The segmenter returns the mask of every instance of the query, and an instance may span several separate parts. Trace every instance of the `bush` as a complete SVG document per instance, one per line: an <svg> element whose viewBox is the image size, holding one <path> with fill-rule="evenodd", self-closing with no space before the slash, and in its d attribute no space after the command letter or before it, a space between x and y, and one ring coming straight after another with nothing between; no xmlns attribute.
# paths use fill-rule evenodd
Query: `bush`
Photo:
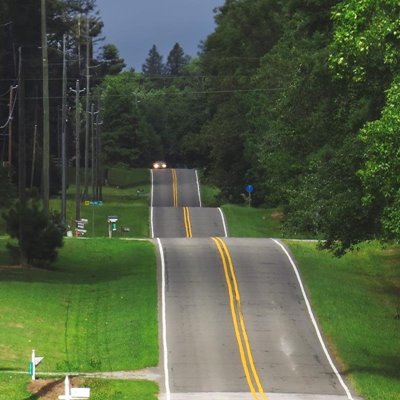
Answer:
<svg viewBox="0 0 400 400"><path fill-rule="evenodd" d="M18 240L18 245L13 245L9 243L7 246L12 255L19 258L21 264L26 264L34 266L46 266L55 261L57 257L57 249L63 246L63 233L62 228L58 224L58 217L54 214L47 216L41 208L38 200L35 199L23 204L19 202L5 214L2 215L6 222L6 232L13 238Z"/></svg>

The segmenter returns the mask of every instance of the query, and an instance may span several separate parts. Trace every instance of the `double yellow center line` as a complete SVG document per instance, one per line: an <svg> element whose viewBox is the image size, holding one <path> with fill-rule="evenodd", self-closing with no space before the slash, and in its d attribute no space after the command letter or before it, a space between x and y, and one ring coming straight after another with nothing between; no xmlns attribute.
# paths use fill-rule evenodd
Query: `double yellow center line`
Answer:
<svg viewBox="0 0 400 400"><path fill-rule="evenodd" d="M192 228L189 209L188 207L183 207L183 215L185 230L187 239L188 238L192 238Z"/></svg>
<svg viewBox="0 0 400 400"><path fill-rule="evenodd" d="M258 374L255 365L242 312L240 294L235 272L234 267L230 253L225 243L221 238L213 237L212 239L216 245L220 255L226 280L229 296L231 314L240 355L241 360L247 381L251 392L254 399L258 400L262 399L267 400Z"/></svg>
<svg viewBox="0 0 400 400"><path fill-rule="evenodd" d="M176 169L171 169L172 175L172 179L173 197L173 205L174 207L178 207L178 186Z"/></svg>

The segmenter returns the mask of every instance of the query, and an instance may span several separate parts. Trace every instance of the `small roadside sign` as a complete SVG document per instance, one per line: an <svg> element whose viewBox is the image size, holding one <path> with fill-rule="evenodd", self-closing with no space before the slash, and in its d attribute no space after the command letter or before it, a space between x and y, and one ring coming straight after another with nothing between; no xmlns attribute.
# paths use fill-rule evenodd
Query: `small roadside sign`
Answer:
<svg viewBox="0 0 400 400"><path fill-rule="evenodd" d="M254 187L250 184L248 185L247 185L245 189L248 193L252 193L254 191Z"/></svg>

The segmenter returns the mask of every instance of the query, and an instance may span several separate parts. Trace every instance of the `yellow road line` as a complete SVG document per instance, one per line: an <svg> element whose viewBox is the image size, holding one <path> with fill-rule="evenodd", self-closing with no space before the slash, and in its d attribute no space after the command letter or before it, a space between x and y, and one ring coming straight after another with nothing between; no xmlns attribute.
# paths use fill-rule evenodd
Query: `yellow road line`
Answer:
<svg viewBox="0 0 400 400"><path fill-rule="evenodd" d="M178 207L178 185L177 178L176 169L171 169L172 174L173 188L173 205L174 207Z"/></svg>
<svg viewBox="0 0 400 400"><path fill-rule="evenodd" d="M238 344L240 356L247 381L251 392L254 398L259 400L259 394L263 400L267 400L258 374L255 366L247 332L241 307L240 298L240 294L233 263L230 253L224 241L220 238L211 238L215 243L220 254L223 266L229 294L231 313L236 337ZM259 392L257 393L253 383L253 379Z"/></svg>
<svg viewBox="0 0 400 400"><path fill-rule="evenodd" d="M183 216L186 234L187 239L188 238L192 238L192 228L190 216L190 212L188 207L183 207Z"/></svg>

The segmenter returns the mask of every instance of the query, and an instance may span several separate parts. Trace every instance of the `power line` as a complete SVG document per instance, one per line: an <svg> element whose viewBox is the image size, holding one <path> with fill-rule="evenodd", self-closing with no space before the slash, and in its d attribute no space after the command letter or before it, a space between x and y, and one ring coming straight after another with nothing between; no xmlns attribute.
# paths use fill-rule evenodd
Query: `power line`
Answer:
<svg viewBox="0 0 400 400"><path fill-rule="evenodd" d="M183 91L172 93L164 93L160 92L154 93L149 92L140 94L144 97L159 96L180 96L202 94L219 94L240 93L263 92L278 92L283 90L283 88L254 88L252 89L237 89L215 90L193 91ZM120 95L115 94L111 95L105 95L107 97L114 98L130 98L129 94L125 95ZM27 100L36 100L41 99L44 97L26 97ZM62 99L62 96L53 96L48 99ZM94 98L100 97L105 96L103 95L97 96L93 95Z"/></svg>

